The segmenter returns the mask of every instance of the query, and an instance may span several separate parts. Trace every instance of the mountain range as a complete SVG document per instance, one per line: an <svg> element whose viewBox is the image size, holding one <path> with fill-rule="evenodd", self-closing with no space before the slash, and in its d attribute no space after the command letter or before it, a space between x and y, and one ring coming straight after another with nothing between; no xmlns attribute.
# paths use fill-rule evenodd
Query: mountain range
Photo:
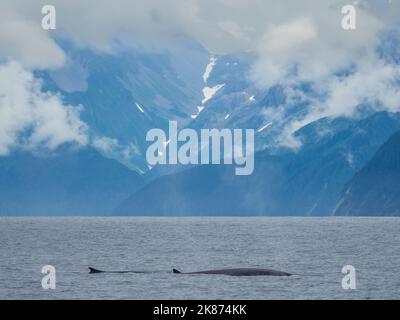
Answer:
<svg viewBox="0 0 400 320"><path fill-rule="evenodd" d="M200 166L156 179L134 194L120 205L113 214L120 215L213 215L331 215L339 198L344 185L373 155L386 140L395 132L400 129L400 115L381 112L362 120L338 119L323 119L307 126L298 132L298 136L304 141L306 147L297 152L288 150L275 154L265 151L258 152L255 157L255 170L252 175L243 177L235 176L233 166ZM321 128L328 129L325 135L319 135Z"/></svg>
<svg viewBox="0 0 400 320"><path fill-rule="evenodd" d="M53 216L68 215L110 215L115 207L128 196L143 186L144 181L142 176L116 161L104 157L96 150L91 148L77 149L66 146L50 154L35 154L25 151L18 151L7 157L0 157L0 215L49 215Z"/></svg>
<svg viewBox="0 0 400 320"><path fill-rule="evenodd" d="M213 55L200 45L186 38L178 38L165 47L145 47L140 44L117 45L114 53L102 53L78 47L64 39L56 39L68 56L68 61L62 69L50 71L35 71L35 76L43 81L43 90L59 94L68 105L83 105L80 117L89 127L89 145L85 147L64 146L52 152L32 152L17 150L6 156L0 157L0 215L242 215L306 215L310 216L345 215L399 215L400 205L396 200L399 169L397 165L400 113L367 111L354 117L326 117L310 123L295 132L294 137L301 142L302 148L292 149L278 145L282 130L289 122L302 117L309 106L309 101L293 99L282 85L277 85L266 90L256 85L249 76L256 57L246 53L239 54ZM148 130L158 127L166 131L170 120L178 121L180 128L188 127L198 130L205 128L253 128L256 133L255 171L251 176L235 176L233 166L148 166L145 155L148 144L145 138ZM398 46L385 39L381 48L381 56L392 63L397 63ZM296 88L300 96L313 95L312 89L306 83ZM271 114L280 114L274 119Z"/></svg>

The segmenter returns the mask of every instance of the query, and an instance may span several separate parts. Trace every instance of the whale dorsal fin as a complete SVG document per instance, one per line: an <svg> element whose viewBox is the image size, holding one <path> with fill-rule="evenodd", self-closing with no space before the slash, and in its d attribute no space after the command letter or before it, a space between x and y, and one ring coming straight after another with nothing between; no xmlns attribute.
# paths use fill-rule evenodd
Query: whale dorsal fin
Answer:
<svg viewBox="0 0 400 320"><path fill-rule="evenodd" d="M173 273L178 274L179 274L181 273L182 272L176 269L173 269Z"/></svg>
<svg viewBox="0 0 400 320"><path fill-rule="evenodd" d="M101 273L102 271L91 267L87 267L89 268L89 273Z"/></svg>

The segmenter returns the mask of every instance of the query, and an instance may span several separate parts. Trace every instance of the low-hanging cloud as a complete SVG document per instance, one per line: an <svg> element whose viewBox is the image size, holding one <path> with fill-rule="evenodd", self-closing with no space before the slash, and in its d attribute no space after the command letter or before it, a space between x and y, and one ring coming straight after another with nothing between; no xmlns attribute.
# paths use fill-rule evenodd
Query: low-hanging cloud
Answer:
<svg viewBox="0 0 400 320"><path fill-rule="evenodd" d="M0 58L19 61L24 67L42 69L53 69L61 67L65 63L66 55L50 36L50 33L41 28L40 17L39 15L36 20L33 18L27 18L19 12L17 4L2 2L0 6Z"/></svg>
<svg viewBox="0 0 400 320"><path fill-rule="evenodd" d="M285 0L249 0L245 1L229 0L151 0L145 1L111 0L53 0L57 15L57 32L40 30L41 7L48 3L43 0L26 1L22 0L7 0L1 4L2 30L0 34L0 55L14 59L33 67L56 67L62 65L65 61L64 53L52 39L52 34L61 34L73 40L76 44L107 52L112 52L114 40L120 36L160 43L167 43L171 37L185 35L201 43L213 53L254 52L260 56L253 69L252 77L259 84L266 87L287 80L289 71L296 67L298 78L305 80L314 80L352 64L375 47L379 37L379 33L385 25L382 14L377 16L378 10L373 0L357 1L357 29L350 32L341 29L341 7L348 2L341 0L328 0L324 1L308 0L299 1ZM398 3L393 3L391 10L399 7Z"/></svg>
<svg viewBox="0 0 400 320"><path fill-rule="evenodd" d="M35 78L31 72L23 68L19 62L8 62L0 66L0 156L6 155L14 148L21 148L30 150L34 150L43 148L53 150L62 144L70 142L85 146L87 143L87 126L79 119L80 107L76 107L64 105L60 96L50 93L45 93L41 91L41 81Z"/></svg>
<svg viewBox="0 0 400 320"><path fill-rule="evenodd" d="M350 67L373 54L379 42L379 35L385 26L384 22L359 7L357 11L357 29L349 31L341 28L341 6L337 5L333 6L321 6L316 14L300 10L298 19L287 19L281 23L268 26L267 30L257 49L259 56L257 63L253 66L252 75L254 80L263 87L269 87L276 84L290 85L294 81L321 81L335 73ZM337 3L337 0L330 3Z"/></svg>
<svg viewBox="0 0 400 320"><path fill-rule="evenodd" d="M57 29L81 45L86 45L102 50L111 50L113 40L122 34L131 35L136 38L151 39L158 41L165 41L177 35L186 35L198 41L214 53L226 53L258 50L265 38L273 29L284 36L280 43L284 45L285 40L293 41L294 33L298 30L289 30L285 33L284 26L290 28L292 22L302 18L315 24L319 34L318 41L325 45L327 32L331 32L327 38L332 38L331 44L339 44L346 43L347 49L357 48L364 43L371 43L378 28L377 21L382 21L375 15L378 10L370 5L373 0L358 1L358 30L350 34L340 33L341 8L348 1L338 0L328 0L324 1L310 0L297 1L287 0L276 1L272 0L249 0L245 1L231 0L153 0L143 1L121 0L68 0L53 0L51 4L55 6L57 11ZM40 10L42 6L48 4L45 0L26 1L22 0L7 0L2 2L3 17L13 21L22 21L39 27L41 18ZM51 32L43 31L41 35L50 38ZM38 40L39 35L31 32L31 36ZM299 26L308 28L306 23ZM398 8L398 4L394 3L391 5Z"/></svg>
<svg viewBox="0 0 400 320"><path fill-rule="evenodd" d="M303 96L302 99L310 104L310 107L302 117L289 121L286 125L279 139L279 143L283 146L296 149L300 148L302 144L294 135L296 131L309 124L322 118L329 117L333 118L340 117L345 117L350 118L362 116L366 112L376 112L381 111L396 112L400 112L400 66L395 64L388 64L375 57L370 60L366 60L358 66L357 70L346 76L332 76L326 79L326 83L315 85L318 97L313 97Z"/></svg>

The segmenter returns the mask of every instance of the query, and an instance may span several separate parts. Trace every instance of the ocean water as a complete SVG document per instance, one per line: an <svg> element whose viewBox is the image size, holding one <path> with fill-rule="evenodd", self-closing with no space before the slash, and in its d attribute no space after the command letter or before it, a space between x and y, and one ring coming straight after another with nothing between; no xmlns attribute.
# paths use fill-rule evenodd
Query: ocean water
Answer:
<svg viewBox="0 0 400 320"><path fill-rule="evenodd" d="M216 218L144 218L140 217L114 218L59 218L37 217L30 218L0 217L0 299L400 299L400 218ZM294 273L292 277L239 277L212 275L181 275L172 273L172 267L186 272L228 267L252 267L267 268ZM56 269L56 290L43 290L41 283L42 277L41 270L43 265L53 265ZM341 272L344 265L353 265L356 270L356 290L344 290L341 283L344 276ZM106 270L140 270L148 272L141 274L88 274L88 266Z"/></svg>

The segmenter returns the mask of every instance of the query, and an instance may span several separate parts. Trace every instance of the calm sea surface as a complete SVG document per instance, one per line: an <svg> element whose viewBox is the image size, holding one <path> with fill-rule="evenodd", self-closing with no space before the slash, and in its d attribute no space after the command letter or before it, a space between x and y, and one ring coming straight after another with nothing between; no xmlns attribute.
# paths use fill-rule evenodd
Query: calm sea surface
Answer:
<svg viewBox="0 0 400 320"><path fill-rule="evenodd" d="M0 299L162 299L354 299L400 299L400 218L157 218L52 218L42 217L26 218L0 217ZM208 275L178 275L172 273L172 267L186 272L228 267L254 267L275 269L297 274L291 277L239 277ZM56 290L43 290L41 284L42 276L41 271L43 265L53 265L56 269ZM341 284L343 276L341 270L344 265L353 265L356 270L356 290L343 290ZM149 273L137 274L88 274L88 266L106 270L142 270Z"/></svg>

